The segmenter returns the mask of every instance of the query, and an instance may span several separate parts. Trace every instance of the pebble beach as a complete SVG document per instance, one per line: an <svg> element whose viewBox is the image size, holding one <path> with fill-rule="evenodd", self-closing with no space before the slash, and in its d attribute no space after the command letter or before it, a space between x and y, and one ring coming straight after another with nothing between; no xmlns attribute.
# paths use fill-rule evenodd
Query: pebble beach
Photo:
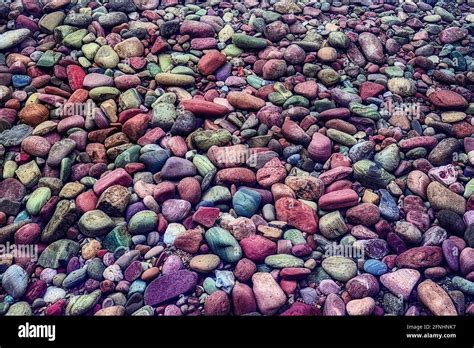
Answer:
<svg viewBox="0 0 474 348"><path fill-rule="evenodd" d="M5 0L0 2L0 281L0 316L474 316L474 2L450 0L398 1L232 0L186 1L168 0Z"/></svg>

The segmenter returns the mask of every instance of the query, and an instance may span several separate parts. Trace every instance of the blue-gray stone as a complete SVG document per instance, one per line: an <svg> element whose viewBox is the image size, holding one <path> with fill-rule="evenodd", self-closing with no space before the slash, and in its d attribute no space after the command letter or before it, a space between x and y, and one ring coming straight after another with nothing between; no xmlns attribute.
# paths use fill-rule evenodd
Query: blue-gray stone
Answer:
<svg viewBox="0 0 474 348"><path fill-rule="evenodd" d="M86 268L82 268L69 273L63 281L62 286L65 288L72 288L77 286L81 284L81 283L85 281L87 274L87 270Z"/></svg>
<svg viewBox="0 0 474 348"><path fill-rule="evenodd" d="M139 157L139 161L145 164L147 170L154 174L160 171L171 154L166 150L162 149L163 150L150 151L143 154Z"/></svg>
<svg viewBox="0 0 474 348"><path fill-rule="evenodd" d="M376 276L378 276L382 275L386 273L388 269L387 265L383 262L378 260L372 259L370 259L365 262L363 267L366 272Z"/></svg>
<svg viewBox="0 0 474 348"><path fill-rule="evenodd" d="M261 197L259 193L250 189L242 188L236 192L234 196L232 201L233 203L233 207L235 211L238 216L250 217L256 213L261 201Z"/></svg>
<svg viewBox="0 0 474 348"><path fill-rule="evenodd" d="M379 206L380 213L382 217L389 221L395 221L399 219L400 215L400 211L397 204L395 200L388 191L384 189L381 189L377 192L381 195Z"/></svg>

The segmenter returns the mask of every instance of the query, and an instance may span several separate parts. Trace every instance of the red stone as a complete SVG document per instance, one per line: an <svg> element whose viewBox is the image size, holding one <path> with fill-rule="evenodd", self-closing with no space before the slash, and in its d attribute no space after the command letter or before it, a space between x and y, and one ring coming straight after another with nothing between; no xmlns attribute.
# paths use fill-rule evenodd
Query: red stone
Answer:
<svg viewBox="0 0 474 348"><path fill-rule="evenodd" d="M209 75L213 73L221 66L226 62L226 56L223 54L217 51L212 51L210 52L205 54L199 61L197 66L199 71L205 76Z"/></svg>
<svg viewBox="0 0 474 348"><path fill-rule="evenodd" d="M239 316L242 315L254 312L256 312L256 304L255 297L252 290L248 285L241 283L236 283L232 290L232 302L234 310L234 314Z"/></svg>
<svg viewBox="0 0 474 348"><path fill-rule="evenodd" d="M148 114L138 114L125 122L122 127L122 131L131 139L129 140L135 141L142 136L145 132L152 117Z"/></svg>
<svg viewBox="0 0 474 348"><path fill-rule="evenodd" d="M222 105L207 101L203 100L191 99L193 100L185 100L180 103L184 109L193 113L197 116L208 117L212 118L223 117L231 111L228 108Z"/></svg>
<svg viewBox="0 0 474 348"><path fill-rule="evenodd" d="M68 65L66 68L68 79L69 84L71 88L73 91L78 90L83 88L83 82L86 75L85 71L79 66L77 65Z"/></svg>
<svg viewBox="0 0 474 348"><path fill-rule="evenodd" d="M214 226L215 222L219 216L220 212L219 208L209 207L199 207L192 217L193 220L198 223L206 227L210 228Z"/></svg>
<svg viewBox="0 0 474 348"><path fill-rule="evenodd" d="M455 92L448 90L439 90L430 94L428 97L431 103L437 107L441 109L458 109L463 110L467 108L468 104L467 100L461 95Z"/></svg>
<svg viewBox="0 0 474 348"><path fill-rule="evenodd" d="M290 225L302 231L311 234L315 234L318 230L318 219L316 214L314 210L309 206L293 198L289 197L282 197L275 203L276 212L278 220L286 221Z"/></svg>
<svg viewBox="0 0 474 348"><path fill-rule="evenodd" d="M90 190L79 194L76 198L76 205L82 214L83 213L96 209L96 207L98 199L97 197L92 190Z"/></svg>
<svg viewBox="0 0 474 348"><path fill-rule="evenodd" d="M371 97L375 97L384 92L385 88L384 86L377 83L367 81L362 83L359 89L359 94L361 97L363 101L364 101Z"/></svg>
<svg viewBox="0 0 474 348"><path fill-rule="evenodd" d="M260 262L264 261L266 257L275 254L277 250L277 244L274 242L262 236L258 235L254 235L245 238L240 241L241 246L244 254L247 258L255 262Z"/></svg>
<svg viewBox="0 0 474 348"><path fill-rule="evenodd" d="M342 190L335 191L328 193L324 194L318 201L318 205L321 209L326 210L345 208L353 206L357 204L359 198L357 194L358 193L351 189L344 189Z"/></svg>

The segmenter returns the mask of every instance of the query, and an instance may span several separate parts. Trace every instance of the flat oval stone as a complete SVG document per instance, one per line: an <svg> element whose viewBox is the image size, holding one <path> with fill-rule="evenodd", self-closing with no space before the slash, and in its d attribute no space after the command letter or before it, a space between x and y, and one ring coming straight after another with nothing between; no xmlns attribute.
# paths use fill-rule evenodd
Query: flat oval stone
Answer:
<svg viewBox="0 0 474 348"><path fill-rule="evenodd" d="M355 262L350 259L340 256L330 256L323 260L322 264L322 268L334 279L342 282L346 282L357 274L357 268Z"/></svg>
<svg viewBox="0 0 474 348"><path fill-rule="evenodd" d="M179 271L164 275L152 281L147 287L144 294L144 301L146 305L155 306L167 301L175 298L182 294L185 294L191 291L195 288L197 281L197 277L196 273L186 270L177 270Z"/></svg>
<svg viewBox="0 0 474 348"><path fill-rule="evenodd" d="M7 293L9 295L16 299L22 297L26 291L28 284L29 277L25 270L21 267L17 265L11 265L5 272L2 276L2 286Z"/></svg>
<svg viewBox="0 0 474 348"><path fill-rule="evenodd" d="M444 289L431 280L426 280L418 285L417 290L419 300L430 310L430 312L437 316L453 315L457 315L457 312L451 299Z"/></svg>
<svg viewBox="0 0 474 348"><path fill-rule="evenodd" d="M90 237L94 237L102 235L108 233L115 225L112 219L101 210L93 210L85 213L80 219L78 223L78 227L83 234Z"/></svg>

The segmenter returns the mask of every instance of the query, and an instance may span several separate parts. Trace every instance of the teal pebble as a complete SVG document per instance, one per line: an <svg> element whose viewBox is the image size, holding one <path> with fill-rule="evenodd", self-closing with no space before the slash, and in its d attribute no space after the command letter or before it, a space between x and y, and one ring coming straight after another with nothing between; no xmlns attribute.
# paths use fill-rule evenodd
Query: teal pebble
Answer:
<svg viewBox="0 0 474 348"><path fill-rule="evenodd" d="M386 273L388 269L387 265L381 261L373 259L370 259L365 262L363 267L366 272L376 276L378 276L382 275Z"/></svg>
<svg viewBox="0 0 474 348"><path fill-rule="evenodd" d="M232 201L233 203L233 207L235 211L238 216L250 217L256 213L260 204L261 200L261 196L256 192L252 190L243 188L238 191L235 194Z"/></svg>
<svg viewBox="0 0 474 348"><path fill-rule="evenodd" d="M128 293L129 296L134 293L144 293L145 290L147 285L145 281L138 279L134 281L131 283Z"/></svg>

